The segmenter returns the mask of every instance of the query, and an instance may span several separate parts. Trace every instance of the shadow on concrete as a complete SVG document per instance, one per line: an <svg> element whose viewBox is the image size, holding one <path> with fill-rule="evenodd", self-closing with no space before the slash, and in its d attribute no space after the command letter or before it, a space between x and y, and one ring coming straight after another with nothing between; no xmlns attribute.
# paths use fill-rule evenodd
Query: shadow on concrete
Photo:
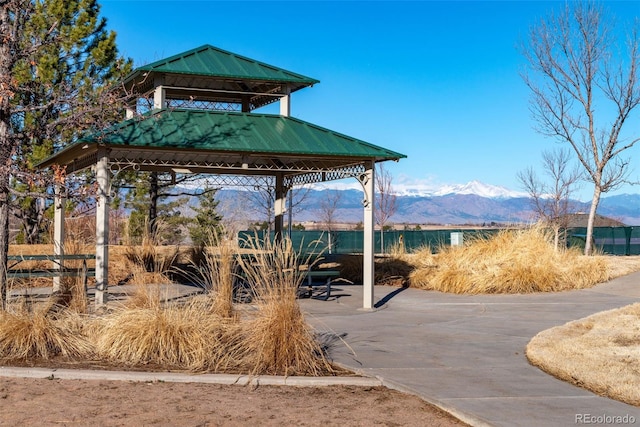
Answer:
<svg viewBox="0 0 640 427"><path fill-rule="evenodd" d="M407 287L401 287L389 293L382 298L376 303L374 304L374 308L379 308L383 306L394 297L405 290L409 288Z"/></svg>

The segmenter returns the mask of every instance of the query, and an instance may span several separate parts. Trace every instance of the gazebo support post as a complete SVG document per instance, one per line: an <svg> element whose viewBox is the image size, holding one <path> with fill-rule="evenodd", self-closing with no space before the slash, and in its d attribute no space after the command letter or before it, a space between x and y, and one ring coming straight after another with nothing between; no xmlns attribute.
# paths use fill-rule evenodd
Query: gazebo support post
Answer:
<svg viewBox="0 0 640 427"><path fill-rule="evenodd" d="M372 161L365 163L366 171L360 179L365 193L364 202L364 220L363 269L363 309L373 309L374 293L375 262L374 255L374 201L375 163Z"/></svg>
<svg viewBox="0 0 640 427"><path fill-rule="evenodd" d="M284 175L280 173L275 176L275 199L274 208L275 212L274 225L276 242L281 242L283 237L284 229L284 216L286 208L286 190L284 184Z"/></svg>
<svg viewBox="0 0 640 427"><path fill-rule="evenodd" d="M125 107L125 119L128 120L134 117L135 117L136 111L136 105L134 104L127 104Z"/></svg>
<svg viewBox="0 0 640 427"><path fill-rule="evenodd" d="M292 237L292 231L293 223L292 225L293 216L292 218L293 208L293 190L292 186L290 186L287 191L287 200L288 206L287 217L288 215L287 222L287 234L289 239L293 238Z"/></svg>
<svg viewBox="0 0 640 427"><path fill-rule="evenodd" d="M164 85L164 80L162 76L154 76L154 94L153 101L154 109L161 109L166 108L167 104L166 103L166 93Z"/></svg>
<svg viewBox="0 0 640 427"><path fill-rule="evenodd" d="M280 106L280 115L286 117L290 116L291 108L291 89L289 86L285 86L283 89L284 96L281 97L279 102Z"/></svg>
<svg viewBox="0 0 640 427"><path fill-rule="evenodd" d="M64 192L64 185L56 184L54 190L54 225L53 248L53 252L56 259L53 266L54 269L63 269L65 225L65 210L66 200ZM61 282L62 278L59 276L53 277L53 284L52 293L58 293L61 289Z"/></svg>
<svg viewBox="0 0 640 427"><path fill-rule="evenodd" d="M95 303L96 307L102 306L107 302L108 290L108 253L109 231L109 192L110 180L109 159L107 150L101 147L98 152L98 160L96 166L96 179L98 187L96 214L96 282Z"/></svg>
<svg viewBox="0 0 640 427"><path fill-rule="evenodd" d="M243 96L242 99L241 108L241 112L246 113L252 112L251 111L250 96Z"/></svg>

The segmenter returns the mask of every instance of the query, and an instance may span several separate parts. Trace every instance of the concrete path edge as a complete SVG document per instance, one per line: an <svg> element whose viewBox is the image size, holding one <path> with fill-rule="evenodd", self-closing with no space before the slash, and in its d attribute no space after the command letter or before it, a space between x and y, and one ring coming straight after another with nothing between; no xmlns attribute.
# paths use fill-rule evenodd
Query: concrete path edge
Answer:
<svg viewBox="0 0 640 427"><path fill-rule="evenodd" d="M485 420L484 420L462 411L454 407L432 398L420 392L395 381L386 379L380 376L374 377L379 381L381 385L389 389L395 390L405 394L407 394L415 396L462 421L463 422L475 427L494 427ZM359 370L354 370L353 367L347 366L340 363L333 362L338 366L351 371L358 375L367 376L367 373Z"/></svg>
<svg viewBox="0 0 640 427"><path fill-rule="evenodd" d="M383 382L377 378L365 377L350 377L346 376L330 377L274 376L259 375L255 376L228 374L199 374L164 372L120 371L100 370L86 370L42 368L0 367L0 377L49 379L126 381L139 382L165 382L202 383L226 385L250 385L257 386L262 385L312 387L342 385L369 387L383 386Z"/></svg>

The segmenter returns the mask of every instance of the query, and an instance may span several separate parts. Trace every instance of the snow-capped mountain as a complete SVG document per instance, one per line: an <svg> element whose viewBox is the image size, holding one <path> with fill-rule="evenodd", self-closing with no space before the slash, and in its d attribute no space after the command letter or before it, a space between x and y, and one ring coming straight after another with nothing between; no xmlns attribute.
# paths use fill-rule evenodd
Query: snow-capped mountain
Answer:
<svg viewBox="0 0 640 427"><path fill-rule="evenodd" d="M431 196L462 195L475 195L488 198L512 198L527 197L527 193L518 192L510 190L504 187L487 184L475 180L465 184L447 185L436 191Z"/></svg>
<svg viewBox="0 0 640 427"><path fill-rule="evenodd" d="M487 198L494 198L503 199L528 197L528 193L511 190L505 187L489 184L474 180L464 184L435 184L409 180L410 181L392 182L393 193L399 197L432 197L452 195L474 195ZM362 187L354 179L315 184L311 188L318 191L329 190L349 190L362 191ZM183 188L187 191L194 191L205 186L204 182L195 181Z"/></svg>
<svg viewBox="0 0 640 427"><path fill-rule="evenodd" d="M499 199L527 197L527 193L515 191L504 187L484 183L476 180L463 184L454 184L434 185L412 182L401 182L393 185L395 193L399 196L418 197L433 197L451 195L475 195L490 198L501 198Z"/></svg>
<svg viewBox="0 0 640 427"><path fill-rule="evenodd" d="M391 219L392 223L445 224L469 224L530 222L534 217L531 201L526 193L513 191L503 187L486 184L478 181L472 181L466 184L433 187L414 185L393 184L397 198L397 210ZM301 203L294 208L294 222L317 221L322 217L322 204L329 197L334 197L336 192L340 193L336 220L355 223L363 220L362 202L363 195L361 186L356 182L345 185L333 185L309 190ZM597 213L618 220L630 225L640 225L640 194L604 197ZM243 216L257 220L264 216L264 210L248 192L231 189L222 189L217 194L217 199L223 202L220 207L224 216L238 216L238 209L221 209L225 206L241 204ZM574 202L576 211L588 211L588 203ZM192 206L198 203L196 196L189 202Z"/></svg>
<svg viewBox="0 0 640 427"><path fill-rule="evenodd" d="M528 222L532 216L529 199L525 196L502 187L493 186L474 181L467 184L430 189L404 188L396 192L396 211L391 220L395 223L472 224L512 222ZM314 188L304 193L304 200L294 208L294 221L301 222L312 221L320 221L324 214L322 209L325 199L339 197L338 208L334 217L339 221L358 223L363 217L363 193L361 188L346 188L340 189L332 188L318 189ZM236 200L242 197L248 198L244 204L246 213L250 212L254 216L262 213L247 194L243 195L236 190L221 190L218 194L219 199Z"/></svg>

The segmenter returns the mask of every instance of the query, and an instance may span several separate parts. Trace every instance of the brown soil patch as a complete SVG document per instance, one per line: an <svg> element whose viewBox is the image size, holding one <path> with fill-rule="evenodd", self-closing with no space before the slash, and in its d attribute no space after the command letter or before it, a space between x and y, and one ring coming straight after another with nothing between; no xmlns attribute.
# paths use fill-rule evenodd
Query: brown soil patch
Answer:
<svg viewBox="0 0 640 427"><path fill-rule="evenodd" d="M106 381L0 378L0 397L3 425L30 425L171 426L179 425L190 426L274 426L287 425L310 426L368 426L372 425L391 426L461 426L465 424L416 397L381 387L330 386L326 387L233 386L153 382L142 383Z"/></svg>

